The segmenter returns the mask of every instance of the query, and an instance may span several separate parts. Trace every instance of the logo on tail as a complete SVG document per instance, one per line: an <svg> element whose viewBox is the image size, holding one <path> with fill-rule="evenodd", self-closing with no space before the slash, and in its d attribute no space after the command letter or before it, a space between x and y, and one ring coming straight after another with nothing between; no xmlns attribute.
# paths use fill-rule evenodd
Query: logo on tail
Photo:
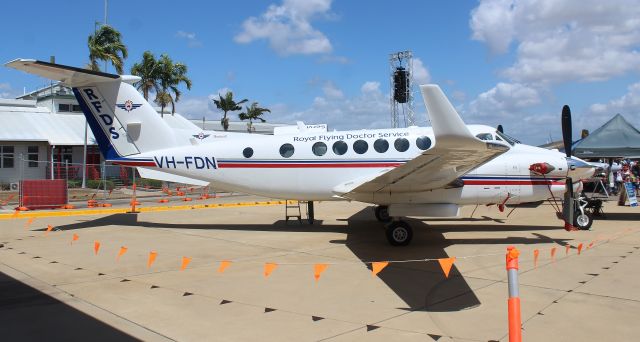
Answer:
<svg viewBox="0 0 640 342"><path fill-rule="evenodd" d="M130 112L135 109L139 108L142 104L134 104L133 101L129 100L128 100L121 104L116 104L117 107L124 110L128 112Z"/></svg>

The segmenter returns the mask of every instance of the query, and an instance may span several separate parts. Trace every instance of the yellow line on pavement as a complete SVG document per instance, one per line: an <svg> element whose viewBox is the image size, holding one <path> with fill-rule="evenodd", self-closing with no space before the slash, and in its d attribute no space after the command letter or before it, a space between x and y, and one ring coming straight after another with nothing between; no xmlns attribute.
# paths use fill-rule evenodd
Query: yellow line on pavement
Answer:
<svg viewBox="0 0 640 342"><path fill-rule="evenodd" d="M95 209L61 209L54 211L19 211L9 214L0 214L0 220L27 218L54 217L83 216L81 215L99 215L108 214L129 213L131 208L127 207L125 208ZM168 206L138 207L136 208L138 212L150 212L167 211L182 210L205 209L237 207L260 206L280 205L288 203L286 201L258 201L254 202L224 203L203 204Z"/></svg>

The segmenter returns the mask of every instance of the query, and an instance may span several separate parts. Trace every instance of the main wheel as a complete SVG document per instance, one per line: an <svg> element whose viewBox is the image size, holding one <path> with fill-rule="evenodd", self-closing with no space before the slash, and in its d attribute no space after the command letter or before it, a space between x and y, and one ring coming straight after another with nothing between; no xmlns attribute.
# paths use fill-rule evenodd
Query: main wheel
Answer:
<svg viewBox="0 0 640 342"><path fill-rule="evenodd" d="M586 211L583 215L579 210L575 212L574 217L574 226L580 229L581 230L589 230L592 225L593 221L593 219L591 215L586 213Z"/></svg>
<svg viewBox="0 0 640 342"><path fill-rule="evenodd" d="M383 222L389 222L391 221L391 217L389 215L388 206L380 205L375 208L375 216L378 221Z"/></svg>
<svg viewBox="0 0 640 342"><path fill-rule="evenodd" d="M403 221L392 221L386 228L386 236L389 243L394 246L405 246L409 244L412 239L413 235L412 229L409 224Z"/></svg>

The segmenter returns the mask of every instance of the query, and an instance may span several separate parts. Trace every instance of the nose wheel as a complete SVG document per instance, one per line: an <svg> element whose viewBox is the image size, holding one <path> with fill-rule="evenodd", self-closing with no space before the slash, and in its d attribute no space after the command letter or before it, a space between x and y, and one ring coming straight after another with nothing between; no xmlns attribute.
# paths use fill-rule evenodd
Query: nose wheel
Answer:
<svg viewBox="0 0 640 342"><path fill-rule="evenodd" d="M411 227L407 222L400 220L390 222L385 229L386 236L389 243L394 246L404 246L408 245L411 241L413 236L413 232Z"/></svg>
<svg viewBox="0 0 640 342"><path fill-rule="evenodd" d="M580 229L581 230L589 230L592 225L593 221L593 219L591 215L586 213L586 212L583 213L579 210L578 209L574 215L574 226Z"/></svg>

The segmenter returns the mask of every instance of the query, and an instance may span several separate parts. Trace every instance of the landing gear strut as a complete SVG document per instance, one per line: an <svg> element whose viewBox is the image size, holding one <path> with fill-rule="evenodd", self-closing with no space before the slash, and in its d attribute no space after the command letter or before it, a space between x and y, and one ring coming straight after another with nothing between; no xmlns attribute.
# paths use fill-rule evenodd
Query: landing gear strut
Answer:
<svg viewBox="0 0 640 342"><path fill-rule="evenodd" d="M383 222L390 222L392 218L389 215L388 206L382 205L375 207L375 216L378 221Z"/></svg>
<svg viewBox="0 0 640 342"><path fill-rule="evenodd" d="M314 202L312 201L308 201L307 204L307 212L308 220L309 224L313 225L315 219L314 218Z"/></svg>
<svg viewBox="0 0 640 342"><path fill-rule="evenodd" d="M396 220L388 224L385 230L386 236L389 243L394 246L404 246L408 245L411 241L413 236L413 232L411 226L404 221L400 220Z"/></svg>

